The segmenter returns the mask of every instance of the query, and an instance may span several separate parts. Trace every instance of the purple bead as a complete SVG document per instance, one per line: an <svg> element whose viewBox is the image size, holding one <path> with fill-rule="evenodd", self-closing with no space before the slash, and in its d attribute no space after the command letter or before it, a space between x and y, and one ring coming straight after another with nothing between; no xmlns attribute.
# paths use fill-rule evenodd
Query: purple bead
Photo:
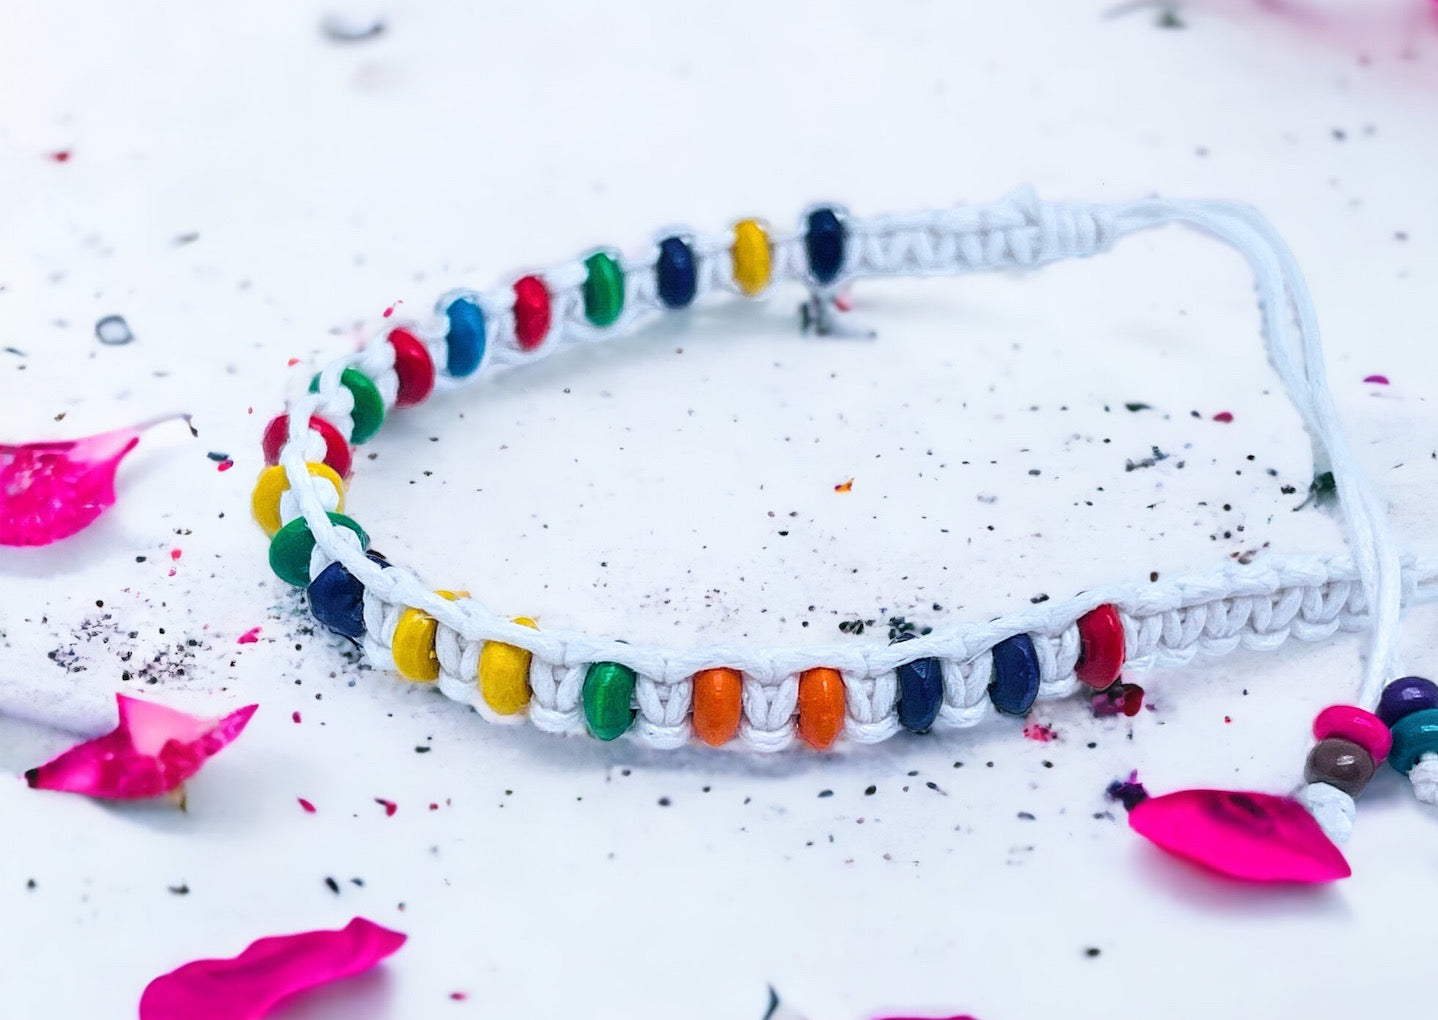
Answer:
<svg viewBox="0 0 1438 1020"><path fill-rule="evenodd" d="M1409 676L1392 682L1384 689L1376 713L1384 723L1390 727L1409 714L1425 709L1438 708L1438 685L1423 677Z"/></svg>

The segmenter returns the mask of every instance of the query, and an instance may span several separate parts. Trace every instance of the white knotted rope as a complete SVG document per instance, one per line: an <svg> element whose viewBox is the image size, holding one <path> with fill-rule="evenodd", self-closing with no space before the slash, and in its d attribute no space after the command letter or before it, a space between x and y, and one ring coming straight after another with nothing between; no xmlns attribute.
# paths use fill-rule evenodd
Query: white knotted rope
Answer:
<svg viewBox="0 0 1438 1020"><path fill-rule="evenodd" d="M822 665L840 670L847 688L846 739L872 743L898 732L895 668L925 656L940 659L945 686L938 726L970 726L986 716L993 645L1022 632L1034 641L1040 668L1040 698L1066 697L1077 690L1078 617L1107 602L1119 608L1130 669L1175 665L1242 647L1274 650L1290 638L1318 641L1340 630L1370 630L1370 650L1357 702L1372 708L1386 681L1397 675L1396 636L1400 607L1438 597L1438 559L1399 555L1381 503L1354 459L1328 389L1313 304L1294 256L1256 211L1231 203L1155 199L1092 205L1041 202L1027 189L991 205L862 220L846 216L845 262L837 278L819 288L809 274L802 233L772 238L772 283L796 281L823 295L863 277L952 275L987 270L1037 267L1060 259L1098 254L1129 234L1177 222L1211 235L1243 254L1253 272L1267 354L1313 441L1315 472L1332 471L1351 555L1275 557L1157 583L1109 586L1007 614L988 622L951 625L901 645L756 649L724 645L693 649L630 643L569 631L537 631L495 614L473 599L446 600L404 568L383 569L366 557L355 534L330 522L333 488L309 474L305 462L320 452L306 422L317 413L348 435L353 401L339 377L351 365L375 380L389 407L397 390L392 347L381 337L322 369L316 390L289 402L289 434L280 456L293 494L281 507L285 520L302 515L316 540L310 577L337 560L364 585L365 652L377 666L393 668L389 644L401 612L412 606L436 618L440 690L493 720L475 681L479 651L485 641L501 641L531 651L529 722L548 732L583 732L581 693L586 667L595 662L617 662L637 672L635 736L662 748L687 743L693 673L723 666L743 673L743 715L737 744L761 751L781 750L794 740L798 673ZM613 325L598 329L584 318L584 264L579 258L541 275L552 297L552 328L534 351L516 344L511 290L453 291L440 298L439 311L461 297L483 309L487 342L481 364L469 379L534 362L566 347L620 336L663 311L655 287L656 244L621 261L625 282L623 312ZM737 295L729 235L690 236L697 272L697 299L718 292ZM447 325L442 315L427 325L409 326L443 365Z"/></svg>

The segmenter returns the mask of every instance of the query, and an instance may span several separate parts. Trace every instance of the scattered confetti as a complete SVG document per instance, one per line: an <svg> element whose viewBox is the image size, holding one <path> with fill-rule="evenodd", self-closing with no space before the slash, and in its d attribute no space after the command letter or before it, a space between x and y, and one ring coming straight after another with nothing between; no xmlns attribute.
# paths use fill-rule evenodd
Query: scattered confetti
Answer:
<svg viewBox="0 0 1438 1020"><path fill-rule="evenodd" d="M139 1005L139 1020L189 1020L201 1016L214 1020L259 1020L283 999L313 987L361 973L397 951L406 942L406 935L383 928L363 918L354 918L344 929L314 931L259 939L234 958L196 960L153 980L145 989Z"/></svg>
<svg viewBox="0 0 1438 1020"><path fill-rule="evenodd" d="M6 497L0 503L0 545L25 546L47 545L83 530L116 501L114 486L115 473L122 459L137 445L142 431L178 416L188 421L188 414L154 419L131 427L71 441L37 442L18 445L0 444L0 492Z"/></svg>
<svg viewBox="0 0 1438 1020"><path fill-rule="evenodd" d="M64 163L69 161L72 155L71 150L58 150L53 152L49 153L48 158L52 161L58 163Z"/></svg>
<svg viewBox="0 0 1438 1020"><path fill-rule="evenodd" d="M302 722L301 711L296 710L292 712L292 723L298 724Z"/></svg>
<svg viewBox="0 0 1438 1020"><path fill-rule="evenodd" d="M240 635L237 639L237 644L252 644L257 642L262 628L258 625Z"/></svg>
<svg viewBox="0 0 1438 1020"><path fill-rule="evenodd" d="M297 798L297 802L306 813L316 813L317 810L314 804L305 798L300 797Z"/></svg>
<svg viewBox="0 0 1438 1020"><path fill-rule="evenodd" d="M1390 380L1386 375L1380 374L1373 374L1364 378L1363 382L1381 385L1390 385Z"/></svg>
<svg viewBox="0 0 1438 1020"><path fill-rule="evenodd" d="M383 806L387 817L392 817L396 812L398 806L396 802L382 798L376 797L375 802Z"/></svg>
<svg viewBox="0 0 1438 1020"><path fill-rule="evenodd" d="M834 491L837 493L846 493L851 491L855 480L853 477L844 482L834 486Z"/></svg>
<svg viewBox="0 0 1438 1020"><path fill-rule="evenodd" d="M1023 734L1028 739L1044 743L1053 741L1058 738L1058 731L1048 724L1031 724L1024 727Z"/></svg>
<svg viewBox="0 0 1438 1020"><path fill-rule="evenodd" d="M1145 694L1144 690L1140 685L1117 682L1105 690L1091 695L1091 706L1093 715L1100 718L1116 716L1121 714L1128 717L1136 716L1142 708Z"/></svg>
<svg viewBox="0 0 1438 1020"><path fill-rule="evenodd" d="M120 346L132 342L135 338L127 322L121 315L108 315L98 320L95 327L96 338L103 344L110 346Z"/></svg>
<svg viewBox="0 0 1438 1020"><path fill-rule="evenodd" d="M1109 784L1106 790L1107 799L1122 803L1126 811L1131 811L1140 803L1147 799L1149 795L1142 783L1138 779L1138 774L1136 770L1131 772L1126 780L1116 780Z"/></svg>
<svg viewBox="0 0 1438 1020"><path fill-rule="evenodd" d="M1233 421L1234 417L1232 413L1227 411L1222 411L1213 415L1213 421L1223 423L1229 423Z"/></svg>
<svg viewBox="0 0 1438 1020"><path fill-rule="evenodd" d="M46 764L26 771L25 778L31 788L80 793L104 799L136 799L154 797L173 790L199 771L204 762L240 735L258 705L245 706L218 720L202 719L156 703L116 694L119 716L118 726L108 734L74 746Z"/></svg>

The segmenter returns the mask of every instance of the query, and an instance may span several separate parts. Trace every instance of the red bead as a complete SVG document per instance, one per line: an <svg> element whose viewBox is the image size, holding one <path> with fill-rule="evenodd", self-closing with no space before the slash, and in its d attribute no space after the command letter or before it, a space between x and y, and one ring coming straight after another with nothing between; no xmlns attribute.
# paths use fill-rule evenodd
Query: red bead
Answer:
<svg viewBox="0 0 1438 1020"><path fill-rule="evenodd" d="M1125 660L1125 639L1122 623L1116 607L1106 603L1087 613L1077 621L1081 645L1080 654L1074 670L1078 679L1098 690L1106 689L1120 676Z"/></svg>
<svg viewBox="0 0 1438 1020"><path fill-rule="evenodd" d="M399 383L394 406L409 407L417 405L429 396L435 385L435 366L427 348L414 334L404 328L396 328L389 333L388 340L395 352L394 367Z"/></svg>
<svg viewBox="0 0 1438 1020"><path fill-rule="evenodd" d="M530 275L516 281L513 288L515 296L514 311L515 335L519 346L525 350L533 350L543 341L549 331L551 320L550 295L544 283L539 277Z"/></svg>
<svg viewBox="0 0 1438 1020"><path fill-rule="evenodd" d="M350 446L335 426L319 416L311 416L308 428L319 433L324 440L326 448L323 461L343 479L350 475L352 459ZM265 461L269 465L277 464L280 452L288 435L288 414L280 414L268 424L263 434L262 445Z"/></svg>
<svg viewBox="0 0 1438 1020"><path fill-rule="evenodd" d="M1392 746L1392 733L1377 715L1352 705L1333 705L1320 712L1314 721L1313 728L1315 739L1321 741L1331 737L1341 738L1357 744L1365 749L1377 763L1381 763L1387 758Z"/></svg>

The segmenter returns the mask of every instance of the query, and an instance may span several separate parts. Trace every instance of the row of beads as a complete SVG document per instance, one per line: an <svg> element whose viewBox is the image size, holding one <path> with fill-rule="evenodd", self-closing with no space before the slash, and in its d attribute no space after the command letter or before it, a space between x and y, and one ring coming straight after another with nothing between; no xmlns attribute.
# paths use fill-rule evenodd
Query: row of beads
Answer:
<svg viewBox="0 0 1438 1020"><path fill-rule="evenodd" d="M673 234L658 241L654 271L655 294L663 308L676 311L690 306L698 291L698 264L691 239ZM448 320L446 369L452 377L465 377L474 373L482 362L487 342L487 325L483 310L472 300L459 297L442 309ZM601 328L614 324L623 312L626 292L624 271L615 255L603 250L586 257L582 297L584 315L590 323ZM734 284L745 296L757 296L769 286L773 273L773 241L759 220L747 219L735 224L730 251ZM837 210L827 207L814 210L807 216L804 243L810 276L820 286L834 282L844 266L848 235L844 220ZM540 346L549 334L553 318L551 293L542 276L526 275L512 286L515 342L521 350L530 351Z"/></svg>

